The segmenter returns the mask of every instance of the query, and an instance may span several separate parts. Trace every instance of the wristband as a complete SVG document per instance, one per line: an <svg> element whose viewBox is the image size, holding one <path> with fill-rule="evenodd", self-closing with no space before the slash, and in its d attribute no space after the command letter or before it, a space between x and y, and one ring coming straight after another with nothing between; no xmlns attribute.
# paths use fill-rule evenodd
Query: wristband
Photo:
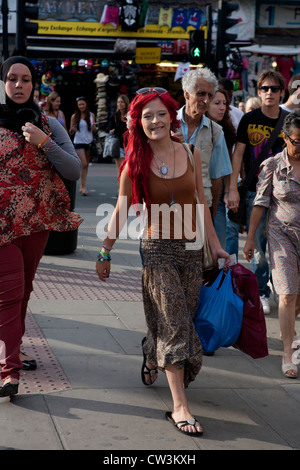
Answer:
<svg viewBox="0 0 300 470"><path fill-rule="evenodd" d="M46 138L38 144L38 148L40 148L45 144L48 139L52 134L52 132L50 132L50 134L46 136Z"/></svg>
<svg viewBox="0 0 300 470"><path fill-rule="evenodd" d="M49 145L47 147L43 147L43 150L48 151L50 148L52 144L53 140L51 137Z"/></svg>

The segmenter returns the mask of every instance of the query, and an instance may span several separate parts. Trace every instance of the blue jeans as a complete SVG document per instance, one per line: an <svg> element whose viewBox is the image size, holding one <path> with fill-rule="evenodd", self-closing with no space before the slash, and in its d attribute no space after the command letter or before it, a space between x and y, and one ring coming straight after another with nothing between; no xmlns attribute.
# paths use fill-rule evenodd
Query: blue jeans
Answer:
<svg viewBox="0 0 300 470"><path fill-rule="evenodd" d="M267 240L265 236L265 224L266 220L267 210L265 210L263 214L262 218L258 226L255 234L254 241L255 245L254 256L251 261L252 270L255 274L257 278L260 296L265 295L266 297L270 297L270 289L268 285L268 282L270 278L269 266L266 258L266 254ZM253 206L253 201L255 197L256 193L251 191L247 191L246 196L246 203L247 217L246 226L247 232L249 227L250 217Z"/></svg>
<svg viewBox="0 0 300 470"><path fill-rule="evenodd" d="M220 243L222 247L227 253L232 254L236 254L236 258L238 259L239 240L239 226L233 222L228 218L228 210L224 202L220 199L218 203L217 212L214 221L215 230L219 239Z"/></svg>

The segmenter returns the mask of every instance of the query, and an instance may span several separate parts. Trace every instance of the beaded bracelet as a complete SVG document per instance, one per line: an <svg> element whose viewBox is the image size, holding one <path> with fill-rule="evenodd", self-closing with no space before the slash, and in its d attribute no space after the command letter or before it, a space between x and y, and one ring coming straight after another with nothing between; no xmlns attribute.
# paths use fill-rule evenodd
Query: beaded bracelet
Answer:
<svg viewBox="0 0 300 470"><path fill-rule="evenodd" d="M107 261L111 261L111 257L109 253L105 253L104 251L100 250L99 254L97 256L97 260L102 262Z"/></svg>
<svg viewBox="0 0 300 470"><path fill-rule="evenodd" d="M50 148L52 144L53 140L51 137L49 145L47 147L43 147L43 150L48 151Z"/></svg>

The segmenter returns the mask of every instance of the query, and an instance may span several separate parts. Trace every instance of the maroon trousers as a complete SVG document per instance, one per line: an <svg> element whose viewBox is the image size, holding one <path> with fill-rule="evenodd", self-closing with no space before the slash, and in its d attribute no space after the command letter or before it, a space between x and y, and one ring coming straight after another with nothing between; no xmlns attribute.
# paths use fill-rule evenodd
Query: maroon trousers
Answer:
<svg viewBox="0 0 300 470"><path fill-rule="evenodd" d="M25 330L25 320L28 301L33 288L33 281L40 260L43 255L49 234L49 230L35 233L15 239L11 244L0 248L0 354L1 378L3 381L9 377L19 379L19 370L23 367L19 357L20 347Z"/></svg>

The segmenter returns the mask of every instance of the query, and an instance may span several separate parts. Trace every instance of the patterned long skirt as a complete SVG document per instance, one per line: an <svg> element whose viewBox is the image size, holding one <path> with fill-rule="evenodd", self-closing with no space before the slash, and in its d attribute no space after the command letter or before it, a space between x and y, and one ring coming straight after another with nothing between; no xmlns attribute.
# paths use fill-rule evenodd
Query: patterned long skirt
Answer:
<svg viewBox="0 0 300 470"><path fill-rule="evenodd" d="M193 321L196 311L198 298L202 283L202 250L187 250L185 241L179 240L144 239L141 243L141 253L143 266L142 285L144 308L148 330L147 339L144 344L144 351L149 362L163 371L167 367L172 365L178 368L184 368L184 385L186 389L190 382L194 380L201 368L202 362L202 345L194 327Z"/></svg>

